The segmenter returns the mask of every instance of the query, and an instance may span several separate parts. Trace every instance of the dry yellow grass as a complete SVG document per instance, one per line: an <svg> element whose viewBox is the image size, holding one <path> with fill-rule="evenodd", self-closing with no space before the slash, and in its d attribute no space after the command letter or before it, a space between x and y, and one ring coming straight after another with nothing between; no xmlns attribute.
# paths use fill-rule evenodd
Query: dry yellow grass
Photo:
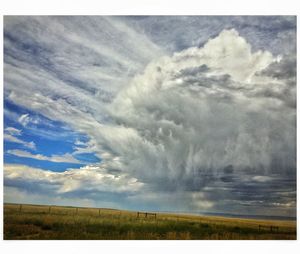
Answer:
<svg viewBox="0 0 300 254"><path fill-rule="evenodd" d="M203 216L180 214L157 213L156 219L152 216L146 218L142 216L137 219L137 212L103 208L84 208L52 206L4 204L4 239L126 239L130 240L137 239L164 239L168 240L179 239L185 240L194 239L296 239L296 221L277 221L246 219L229 218L213 216ZM270 231L270 226L279 228L276 230ZM265 226L259 230L259 225Z"/></svg>

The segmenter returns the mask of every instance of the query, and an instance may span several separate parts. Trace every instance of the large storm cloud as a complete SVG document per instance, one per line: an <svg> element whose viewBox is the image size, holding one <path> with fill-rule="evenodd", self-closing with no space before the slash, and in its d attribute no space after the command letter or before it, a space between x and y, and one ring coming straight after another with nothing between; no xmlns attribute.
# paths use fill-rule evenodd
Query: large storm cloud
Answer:
<svg viewBox="0 0 300 254"><path fill-rule="evenodd" d="M133 175L146 184L153 191L176 191L199 192L206 186L219 180L221 185L231 183L231 187L238 185L241 190L248 188L247 184L256 184L261 179L266 179L273 183L267 176L274 175L285 178L295 174L296 161L295 154L296 141L295 136L295 83L294 62L288 58L281 59L266 51L251 52L251 46L234 30L225 30L215 38L210 40L201 48L192 48L176 53L171 57L162 58L149 64L143 73L135 78L128 87L121 91L111 106L111 114L118 127L111 129L112 135L105 134L105 144L110 148L112 153L122 161L121 170ZM261 190L259 202L268 199L271 189ZM285 75L280 73L291 73L291 75ZM254 186L252 192L256 192Z"/></svg>
<svg viewBox="0 0 300 254"><path fill-rule="evenodd" d="M171 55L155 57L145 68L130 79L114 96L94 110L88 108L83 110L83 101L74 107L75 101L70 103L57 99L55 108L39 106L38 102L42 98L37 95L33 97L30 106L51 119L64 121L78 130L88 134L91 139L89 144L102 160L99 164L77 170L70 170L63 173L51 173L51 179L43 173L35 174L35 180L54 181L56 186L52 191L71 196L77 196L79 190L84 190L87 197L92 193L124 193L120 199L134 207L142 207L156 209L194 211L213 211L251 213L267 213L271 209L274 214L295 215L296 135L296 60L292 54L274 54L266 50L253 50L250 44L234 29L225 29L201 45L180 50ZM24 96L17 97L12 91L8 96L20 105L29 106ZM8 182L14 182L14 167L10 167L7 176ZM63 107L66 114L54 114L58 111L61 112ZM121 188L121 184L135 188ZM94 117L99 111L101 116ZM71 176L71 181L64 180Z"/></svg>

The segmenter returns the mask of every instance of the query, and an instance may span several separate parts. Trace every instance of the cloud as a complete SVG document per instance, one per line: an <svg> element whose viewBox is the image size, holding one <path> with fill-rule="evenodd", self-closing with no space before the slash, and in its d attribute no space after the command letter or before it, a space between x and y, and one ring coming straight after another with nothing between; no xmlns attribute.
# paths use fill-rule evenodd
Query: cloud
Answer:
<svg viewBox="0 0 300 254"><path fill-rule="evenodd" d="M81 164L82 162L73 157L73 155L69 153L66 153L62 155L56 155L46 156L39 154L33 154L29 152L22 150L14 149L12 150L8 150L7 153L10 154L20 157L36 159L37 160L43 160L52 162L56 162L75 163L79 163Z"/></svg>
<svg viewBox="0 0 300 254"><path fill-rule="evenodd" d="M268 50L274 54L281 54L287 52L295 51L296 45L295 41L296 35L296 16L255 16L255 18L250 16L165 16L155 17L149 16L147 17L121 17L122 21L127 23L136 30L147 35L151 40L169 52L177 52L190 47L197 46L201 47L206 43L208 39L217 36L222 30L234 28L238 30L241 35L251 44L254 51L261 49Z"/></svg>
<svg viewBox="0 0 300 254"><path fill-rule="evenodd" d="M89 207L112 207L112 205L106 205L101 202L101 206L92 199L84 198L69 198L62 197L59 195L53 195L53 196L48 193L35 192L35 193L22 189L14 187L5 186L4 202L9 203L11 202L14 203L40 204L45 205L45 204L54 205L52 204L66 206Z"/></svg>
<svg viewBox="0 0 300 254"><path fill-rule="evenodd" d="M29 123L30 119L28 116L30 114L25 114L21 115L19 119L18 118L19 123L23 125L24 126L25 126Z"/></svg>
<svg viewBox="0 0 300 254"><path fill-rule="evenodd" d="M109 131L102 134L106 137L105 144L125 161L122 168L146 183L151 190L194 192L201 192L203 188L221 180L224 182L241 181L240 174L247 176L278 174L284 177L290 174L294 179L296 166L295 143L295 108L285 105L286 96L276 96L278 87L283 87L295 101L295 84L291 84L283 75L280 80L269 75L259 75L261 71L272 65L283 68L277 57L273 57L270 53L261 51L252 53L250 45L233 30L229 30L210 40L201 48L191 48L153 62L149 64L142 75L138 75L127 88L120 92L111 107L111 113L119 127L111 129L111 137ZM266 96L257 95L263 88L273 92ZM244 187L241 183L228 192L242 191ZM206 202L212 206L213 200L203 198L199 202ZM267 194L274 191L270 188L262 195L267 199ZM195 196L190 196L191 205L196 201ZM290 182L283 186L295 188ZM225 172L230 165L231 173Z"/></svg>
<svg viewBox="0 0 300 254"><path fill-rule="evenodd" d="M29 142L24 141L20 139L17 137L15 136L20 136L21 134L21 130L17 129L13 127L6 127L4 130L4 134L3 136L5 141L21 144L25 147L29 148L33 150L36 150L36 146L34 142L33 141Z"/></svg>
<svg viewBox="0 0 300 254"><path fill-rule="evenodd" d="M143 184L137 181L137 179L128 176L128 175L120 173L118 175L109 173L104 168L97 166L86 166L79 169L72 169L62 172L54 172L22 165L12 164L6 164L4 167L4 176L6 185L17 188L24 187L24 183L31 185L34 190L34 188L39 189L43 192L50 191L54 194L58 194L72 196L76 197L79 192L91 193L93 195L98 192L112 192L119 193L128 192L133 193L140 189ZM37 186L33 187L32 184Z"/></svg>
<svg viewBox="0 0 300 254"><path fill-rule="evenodd" d="M248 82L256 72L268 66L273 61L271 53L267 51L260 51L253 53L251 51L251 47L242 36L241 38L236 30L232 29L233 30L224 30L215 38L211 39L205 44L201 50L197 48L191 48L179 53L177 57L180 59L190 59L183 64L194 64L204 62L208 67L220 70L225 74L229 74L235 81L242 82ZM185 67L183 66L178 68Z"/></svg>
<svg viewBox="0 0 300 254"><path fill-rule="evenodd" d="M6 127L4 131L9 134L15 136L20 136L21 134L21 130L17 129L13 127Z"/></svg>
<svg viewBox="0 0 300 254"><path fill-rule="evenodd" d="M206 182L204 175L214 174L228 165L232 165L235 169L240 170L251 168L268 172L274 170L274 160L279 160L288 168L295 168L295 142L294 109L285 114L288 109L281 105L281 99L272 95L268 99L253 95L263 87L275 90L278 83L286 89L292 89L283 81L279 82L270 78L264 79L256 74L278 60L266 52L251 53L250 45L233 30L222 32L219 36L211 40L201 48L192 48L159 60L148 65L143 75L137 76L127 88L120 92L110 111L123 132L114 129L113 132L125 133L120 138L117 134L105 141L107 145L111 144L111 148L129 160L129 168L145 168L138 170L142 178L153 178L157 174L161 177L166 177L166 183L180 184L191 181L201 188L202 181ZM283 146L288 149L293 159L279 148Z"/></svg>
<svg viewBox="0 0 300 254"><path fill-rule="evenodd" d="M28 114L23 114L18 118L18 122L24 127L27 127L28 124L35 125L39 124L40 123L40 119L37 117L32 117Z"/></svg>
<svg viewBox="0 0 300 254"><path fill-rule="evenodd" d="M123 175L142 184L134 195L129 195L129 190L125 189L122 197L132 205L141 203L145 206L198 210L222 210L239 209L247 212L244 206L247 202L257 209L261 207L266 214L268 205L272 208L273 197L280 199L282 204L289 204L294 200L296 161L296 109L295 60L292 56L293 49L284 44L284 33L288 30L289 36L293 38L293 21L278 18L278 34L274 35L268 33L276 24L276 18L270 17L260 27L260 21L243 18L215 18L206 30L197 31L198 19L181 17L172 25L172 17L168 23L173 34L166 33L161 29L150 29L159 23L159 18L150 18L137 22L120 18L73 20L62 18L47 19L33 18L23 20L6 19L5 34L5 91L6 99L40 114L52 120L63 122L79 132L87 135L90 139L86 147L77 146L75 153L83 153L86 149L94 151L102 160L99 166L112 176ZM90 177L85 180L73 181L66 187L60 186L61 190L69 190L80 195L91 195L92 191L83 188L92 181ZM37 157L50 160L55 158L17 150L9 151L27 157ZM114 183L106 184L100 181L99 188L104 184L106 193L114 193ZM172 27L186 22L193 23L191 31L182 25L173 33ZM175 40L172 36L182 30L188 38ZM244 37L234 29L224 29L239 24ZM147 24L141 36L131 28L143 31L139 24ZM268 34L261 48L261 38L256 37L256 29L257 35ZM120 38L120 44L103 33L112 30L111 38ZM136 49L131 44L135 39L141 43ZM274 54L279 47L283 53L280 57ZM161 45L164 50L159 49L152 41ZM95 169L95 177L103 172ZM32 27L36 27L39 33L32 32ZM270 51L265 50L272 40ZM90 168L79 171L90 173ZM210 31L218 31L213 37ZM128 180L118 183L126 185ZM260 202L267 204L264 209ZM287 212L294 212L292 207ZM209 24L209 19L203 21ZM274 190L281 186L279 191Z"/></svg>

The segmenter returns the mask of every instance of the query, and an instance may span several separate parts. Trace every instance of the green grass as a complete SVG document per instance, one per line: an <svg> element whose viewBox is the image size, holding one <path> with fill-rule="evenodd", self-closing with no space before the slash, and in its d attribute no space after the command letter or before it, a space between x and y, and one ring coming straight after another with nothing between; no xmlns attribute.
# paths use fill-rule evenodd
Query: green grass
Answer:
<svg viewBox="0 0 300 254"><path fill-rule="evenodd" d="M49 206L22 205L20 212L20 205L12 204L4 204L4 239L51 239L55 240L64 239L90 240L97 239L125 239L132 240L147 239L152 240L199 239L296 239L296 221L274 221L243 219L237 219L217 217L198 216L178 214L168 214L158 213L156 220L154 217L144 218L137 218L137 212L109 209L100 209L100 213L98 208L81 208L52 206L49 214ZM270 226L278 226L278 231L270 232ZM265 227L259 230L259 225L264 225Z"/></svg>

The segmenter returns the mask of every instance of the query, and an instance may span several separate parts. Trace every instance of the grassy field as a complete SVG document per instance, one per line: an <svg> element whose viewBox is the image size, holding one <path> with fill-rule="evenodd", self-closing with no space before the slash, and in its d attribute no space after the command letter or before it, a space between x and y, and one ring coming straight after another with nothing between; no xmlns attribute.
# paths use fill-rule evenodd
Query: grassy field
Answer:
<svg viewBox="0 0 300 254"><path fill-rule="evenodd" d="M100 239L119 239L136 240L140 239L153 240L171 240L216 239L287 239L289 240L296 239L296 221L275 221L263 220L243 219L176 214L157 213L156 218L152 215L148 215L147 219L143 213L137 219L137 212L130 211L109 209L64 207L58 206L49 206L6 204L4 204L4 239L50 239L54 240L65 239L87 240Z"/></svg>

